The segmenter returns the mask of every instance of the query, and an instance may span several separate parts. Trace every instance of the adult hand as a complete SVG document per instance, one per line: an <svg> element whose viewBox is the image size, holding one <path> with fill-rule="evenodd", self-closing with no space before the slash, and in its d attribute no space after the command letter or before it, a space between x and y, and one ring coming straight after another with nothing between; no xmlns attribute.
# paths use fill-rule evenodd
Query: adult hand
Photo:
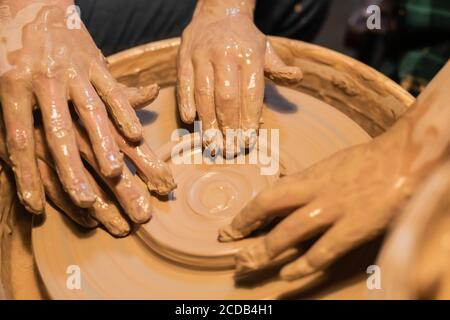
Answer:
<svg viewBox="0 0 450 320"><path fill-rule="evenodd" d="M260 193L233 221L231 225L221 230L219 238L222 242L244 238L274 218L290 213L254 246L242 250L237 256L237 270L244 271L259 269L281 254L293 248L297 248L301 243L314 237L321 235L311 248L298 259L284 267L280 274L283 279L292 280L323 269L354 248L380 234L394 217L420 180L421 171L412 171L409 166L414 151L408 148L408 124L397 124L396 128L387 134L371 142L344 150L300 173L282 178L266 190Z"/></svg>
<svg viewBox="0 0 450 320"><path fill-rule="evenodd" d="M110 125L113 136L120 149L129 159L137 169L139 177L135 176L125 165L119 177L107 177L102 173L96 160L91 145L84 129L79 124L73 124L78 146L83 157L89 164L93 173L85 168L83 170L96 196L93 206L87 209L83 209L74 205L63 188L55 170L54 162L50 155L42 127L35 128L34 135L39 172L43 180L45 192L49 200L72 220L83 227L92 228L102 224L113 236L126 236L131 230L129 222L121 213L120 206L132 222L140 224L149 220L151 215L150 195L147 188L164 196L176 187L168 165L159 159L146 143L145 139L137 143L128 143L111 123ZM143 88L130 88L120 85L126 94L130 104L134 107L151 102L156 96L159 88L155 85ZM11 165L7 152L3 124L0 120L0 157L7 163ZM109 188L115 197L104 191L96 180L101 179ZM148 184L146 189L144 182Z"/></svg>
<svg viewBox="0 0 450 320"><path fill-rule="evenodd" d="M183 33L178 59L178 83L177 88L179 108L182 120L187 123L194 122L197 113L202 123L204 145L214 149L222 147L222 137L216 129L220 129L224 135L227 129L242 129L244 142L247 147L254 142L255 132L259 129L264 93L264 72L270 79L286 81L302 79L302 73L297 67L287 67L276 54L266 36L259 31L253 22L254 0L234 1L204 0L199 2L193 19Z"/></svg>
<svg viewBox="0 0 450 320"><path fill-rule="evenodd" d="M387 132L370 142L344 150L302 172L281 179L250 202L242 212L236 216L230 225L220 230L219 239L225 241L240 239L247 236L273 218L291 212L254 247L244 249L237 256L237 270L258 269L279 255L318 235L318 240L299 259L281 269L281 277L288 280L295 279L323 269L357 246L377 236L383 231L402 208L405 201L415 190L420 182L437 166L450 156L450 130L448 123L450 116L448 105L448 83L450 79L450 63L447 64L427 87L407 113Z"/></svg>
<svg viewBox="0 0 450 320"><path fill-rule="evenodd" d="M45 0L24 8L8 20L3 21L3 35L5 40L6 60L2 61L0 72L0 98L6 130L7 146L10 161L14 171L19 197L29 211L40 213L44 208L44 193L35 153L36 149L33 133L33 106L38 105L41 113L45 135L58 175L63 187L77 206L87 208L94 204L96 196L83 167L76 142L72 120L67 101L72 100L76 111L87 133L101 172L108 177L114 177L122 174L123 164L123 157L116 142L108 120L108 110L120 132L129 141L139 141L142 136L142 129L138 119L123 90L109 72L104 58L82 24L77 28L69 28L66 19L66 9L60 5L47 5Z"/></svg>

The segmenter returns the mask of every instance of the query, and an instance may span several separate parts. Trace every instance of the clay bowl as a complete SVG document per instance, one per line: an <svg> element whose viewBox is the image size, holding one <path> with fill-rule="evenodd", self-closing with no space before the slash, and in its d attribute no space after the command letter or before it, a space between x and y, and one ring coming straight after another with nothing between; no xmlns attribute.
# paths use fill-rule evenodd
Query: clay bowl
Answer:
<svg viewBox="0 0 450 320"><path fill-rule="evenodd" d="M450 166L450 162L447 163L436 169L424 183L408 204L402 215L393 227L386 240L377 262L380 268L382 277L382 288L373 293L373 298L392 299L450 299Z"/></svg>
<svg viewBox="0 0 450 320"><path fill-rule="evenodd" d="M136 234L125 239L114 239L100 229L88 232L77 229L51 206L47 206L46 221L34 225L32 233L33 247L30 243L31 224L28 217L15 202L7 178L2 179L3 205L0 231L11 229L13 233L1 232L1 294L11 298L192 298L276 298L295 295L311 298L364 298L364 280L359 272L365 268L376 253L376 244L371 255L354 253L350 260L351 267L341 267L331 273L318 274L293 283L282 283L276 279L237 286L232 276L232 256L244 244L219 245L215 239L217 228L229 221L239 208L262 188L280 175L305 168L342 148L369 140L383 132L413 103L413 98L393 82L369 67L345 56L323 48L301 42L272 37L274 48L288 64L301 67L305 76L303 81L284 89L268 83L266 92L265 129L280 128L280 169L275 177L260 177L257 167L214 167L190 166L173 168L179 187L169 199L153 198L157 213L150 223L140 228ZM124 51L109 58L112 73L123 83L136 86L157 83L164 88L156 102L138 113L145 127L145 134L160 156L169 159L168 152L171 148L170 137L174 129L183 127L178 118L173 86L176 80L176 58L179 39L169 39ZM79 265L83 274L83 290L66 290L67 269L70 264ZM224 197L208 196L219 191L235 201L229 205L229 201L210 204L208 199ZM174 212L189 212L190 216L173 216ZM297 145L303 148L301 153L290 151ZM175 232L172 225L183 226Z"/></svg>

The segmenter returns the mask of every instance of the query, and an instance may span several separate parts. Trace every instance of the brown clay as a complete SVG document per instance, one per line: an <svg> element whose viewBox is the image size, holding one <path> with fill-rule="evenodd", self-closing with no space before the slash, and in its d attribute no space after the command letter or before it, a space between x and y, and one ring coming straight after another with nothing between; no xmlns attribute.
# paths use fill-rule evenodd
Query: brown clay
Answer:
<svg viewBox="0 0 450 320"><path fill-rule="evenodd" d="M274 281L258 286L258 291L251 286L247 288L235 284L233 277L233 255L245 244L220 244L217 240L217 230L230 221L243 205L266 185L273 183L281 172L273 177L264 178L260 176L259 168L248 165L172 165L171 169L179 186L168 200L152 197L154 213L150 222L139 229L138 235L144 239L146 245L135 236L119 240L108 238L101 230L88 232L88 241L81 241L54 212L49 212L47 221L33 231L34 252L46 286L53 297L142 298L257 298L277 297L297 287L299 283L291 284L281 281ZM305 168L340 149L370 140L369 136L349 119L335 110L315 99L288 89L269 86L271 93L267 96L263 128L280 128L280 159L283 170L290 171ZM60 267L66 264L65 256L88 273L87 278L97 280L85 282L82 290L77 292L65 290L62 281L66 271ZM173 89L164 89L154 104L147 109L158 114L158 119L165 119L174 114L176 108ZM177 128L176 118L172 116L172 122L157 121L145 127L145 137L154 137L149 141L157 143L154 132L167 132L168 128ZM72 251L53 264L49 259L48 242L58 243L51 248L53 253L69 246ZM172 145L168 143L157 150L159 156L166 158ZM238 196L230 203L227 199L235 190ZM197 198L206 193L208 202L204 203ZM286 105L294 109L290 113L281 112ZM308 283L317 280L315 276L302 282ZM104 264L108 264L108 272L104 271ZM225 194L219 190L231 191ZM98 259L99 251L104 253Z"/></svg>
<svg viewBox="0 0 450 320"><path fill-rule="evenodd" d="M340 109L358 123L371 135L377 135L395 121L395 116L401 114L413 100L412 98L389 80L355 61L325 49L299 42L276 38L272 38L273 46L283 59L302 68L308 81L301 84L290 84L293 88L311 93L320 99L327 100L332 97L332 105ZM45 226L57 223L54 230L64 230L66 236L61 245L66 248L73 243L83 247L75 249L83 256L82 260L93 263L87 269L97 269L98 257L105 257L104 262L108 260L104 255L105 251L101 248L98 254L92 255L92 246L107 241L102 246L121 248L121 256L130 261L135 261L140 269L138 273L125 274L121 266L116 284L135 284L150 293L159 292L163 297L173 297L173 288L185 289L196 284L203 292L191 292L189 298L204 298L204 292L208 292L208 298L223 294L210 292L207 287L212 283L224 283L230 287L235 285L229 273L225 278L215 271L212 278L206 273L184 268L180 268L188 273L183 279L188 281L185 285L177 286L177 266L158 258L158 264L153 264L153 271L144 266L149 262L155 263L148 258L148 250L133 237L116 241L100 230L81 234L50 208ZM144 46L122 53L110 58L112 73L126 84L135 86L148 85L155 82L164 85L174 84L175 80L175 61L179 40L173 39ZM176 113L173 91L164 98L168 105L157 104L149 110L141 110L140 115L147 124L144 131L152 139L148 141L154 149L166 143L173 129L179 126L175 120ZM336 284L325 292L318 293L317 297L344 298L361 298L365 283L365 278L338 285L335 278L331 279ZM67 263L40 264L41 274L53 274L47 285L56 288L65 286ZM312 147L304 155L307 159L303 165L308 166L315 162L322 152L333 152L334 148L333 144L339 141L327 142L330 137L336 139L335 134L326 134L325 144L315 140L308 142L321 148ZM314 275L290 284L283 284L280 288L282 292L291 288L305 290L323 276ZM154 290L154 273L168 272L169 282L166 291ZM277 294L278 290L269 283L258 286L258 290L251 290L253 294L264 296L269 292ZM111 266L116 269L116 262L111 262L106 268L98 267L106 272L98 280L103 283L110 283L111 276L108 270ZM337 81L345 81L355 94L350 95L332 83L331 78ZM107 296L100 294L88 280L86 289L89 296ZM43 243L56 243L53 237L58 231L45 233L51 238L42 239ZM15 278L2 278L3 283L11 280L14 291L20 280ZM68 291L64 288L51 295L55 297L62 297ZM288 112L282 118L289 116L290 105L282 103L284 107L280 109ZM17 258L13 260L5 260L5 264L20 265ZM31 279L27 287L39 287ZM45 250L49 255L53 247L45 245ZM41 260L43 254L42 250L36 257ZM147 119L156 117L157 121L153 123ZM119 286L112 291L121 292ZM161 127L157 129L153 126L157 123ZM244 288L238 292L249 292ZM174 107L167 111L167 105ZM20 230L15 230L13 234L18 234ZM327 57L322 60L315 57ZM305 110L302 103L300 110ZM136 253L131 256L128 251Z"/></svg>
<svg viewBox="0 0 450 320"><path fill-rule="evenodd" d="M227 129L241 129L248 134L242 136L243 142L248 146L252 144L251 133L257 130L260 125L264 91L264 72L269 78L283 82L299 82L303 75L298 67L288 67L274 51L270 42L255 26L253 20L254 0L234 0L230 1L202 0L199 1L192 20L183 33L178 56L178 75L177 90L181 119L187 123L193 123L197 113L202 123L204 145L216 150L224 147L219 128L225 135Z"/></svg>
<svg viewBox="0 0 450 320"><path fill-rule="evenodd" d="M450 155L450 130L448 126L450 112L447 106L449 99L446 88L450 78L450 63L448 63L425 89L411 109L387 132L370 142L340 152L308 169L282 179L262 192L235 217L230 225L220 230L220 241L230 241L246 237L265 224L269 219L291 213L256 245L243 249L236 257L238 270L255 270L262 267L287 250L315 237L320 236L313 246L296 261L285 266L281 271L281 276L287 280L293 280L324 269L336 261L344 254L382 233L399 213L410 196L415 192L419 185L430 172Z"/></svg>
<svg viewBox="0 0 450 320"><path fill-rule="evenodd" d="M44 195L35 154L32 109L37 104L41 112L46 136L57 172L64 188L77 206L86 208L92 206L95 201L95 195L83 168L82 162L77 148L72 126L72 121L67 102L72 101L81 120L84 124L93 147L96 159L103 174L109 177L119 176L123 166L123 158L110 130L106 106L123 136L132 141L140 141L142 128L123 90L109 73L103 56L80 21L80 28L69 28L66 13L69 5L73 5L73 0L57 1L3 0L10 8L10 16L1 18L3 46L0 70L0 96L5 124L9 157L14 170L20 198L29 210L36 213L42 212L44 208Z"/></svg>
<svg viewBox="0 0 450 320"><path fill-rule="evenodd" d="M83 170L96 195L96 200L92 206L86 210L76 207L65 192L53 168L54 164L42 130L38 127L33 135L36 143L36 153L38 157L38 167L43 180L46 194L53 203L74 221L84 227L91 228L96 227L99 221L112 234L116 236L126 236L130 231L130 227L127 221L123 218L117 205L102 189L97 183L88 170ZM112 179L103 175L97 163L83 128L75 124L75 130L78 140L80 151L96 172L111 188L127 214L134 222L141 223L147 221L150 217L151 209L149 201L149 194L142 182L126 168L120 177ZM126 142L112 124L111 129L114 138L123 150L130 156L130 160L141 170L141 177L146 180L150 189L163 193L167 193L175 187L171 173L167 166L159 160L144 140L135 145ZM153 85L145 88L131 88L122 86L132 106L151 101L157 96L158 88ZM0 126L0 157L9 162L2 124Z"/></svg>

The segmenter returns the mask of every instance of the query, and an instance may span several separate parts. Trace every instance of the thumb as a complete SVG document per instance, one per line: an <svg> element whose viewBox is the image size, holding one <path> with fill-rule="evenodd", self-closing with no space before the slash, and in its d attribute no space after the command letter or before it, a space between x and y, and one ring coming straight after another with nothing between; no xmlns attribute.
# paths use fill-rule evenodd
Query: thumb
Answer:
<svg viewBox="0 0 450 320"><path fill-rule="evenodd" d="M147 86L141 87L129 87L123 84L118 83L120 87L128 99L132 107L136 110L144 107L148 105L154 101L158 96L160 87L156 84L152 84Z"/></svg>
<svg viewBox="0 0 450 320"><path fill-rule="evenodd" d="M289 84L301 81L303 77L303 74L300 68L292 66L287 66L282 60L275 52L269 40L266 41L265 66L264 70L265 72L265 76L276 83L281 85L285 84Z"/></svg>

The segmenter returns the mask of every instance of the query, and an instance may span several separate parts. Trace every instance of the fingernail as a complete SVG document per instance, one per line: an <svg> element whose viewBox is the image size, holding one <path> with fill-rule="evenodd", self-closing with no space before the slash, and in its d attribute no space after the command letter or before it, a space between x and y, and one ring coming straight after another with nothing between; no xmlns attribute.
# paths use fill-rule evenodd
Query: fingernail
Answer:
<svg viewBox="0 0 450 320"><path fill-rule="evenodd" d="M139 124L141 123L135 123L131 125L130 125L126 131L126 135L127 139L133 142L139 142L143 137L143 130L141 125Z"/></svg>
<svg viewBox="0 0 450 320"><path fill-rule="evenodd" d="M264 241L259 241L257 244L247 247L238 252L236 256L236 267L238 272L240 272L259 269L266 265L270 262L270 257L268 253L267 247Z"/></svg>
<svg viewBox="0 0 450 320"><path fill-rule="evenodd" d="M45 210L45 196L44 192L23 192L18 194L21 201L24 205L27 211L28 211L34 214L38 215L42 214Z"/></svg>
<svg viewBox="0 0 450 320"><path fill-rule="evenodd" d="M180 108L181 112L181 117L183 122L188 124L192 123L195 119L196 115L196 113L195 109L189 106L183 106Z"/></svg>
<svg viewBox="0 0 450 320"><path fill-rule="evenodd" d="M300 258L300 259L293 263L292 263L285 267L280 271L280 275L283 280L290 281L303 277L312 273L315 271L313 267L308 263L307 259L303 258Z"/></svg>
<svg viewBox="0 0 450 320"><path fill-rule="evenodd" d="M113 218L109 219L103 223L107 230L113 235L117 237L123 237L129 234L130 232L130 227L126 220L121 217L118 216Z"/></svg>
<svg viewBox="0 0 450 320"><path fill-rule="evenodd" d="M154 191L160 195L166 195L168 194L175 189L176 189L177 186L173 179L169 181L165 181L155 186L155 185L149 182L147 185L149 190L152 191Z"/></svg>
<svg viewBox="0 0 450 320"><path fill-rule="evenodd" d="M159 94L160 89L159 85L155 84L151 84L153 85L148 85L150 86L140 88L141 94L143 94L147 99L151 98L152 99L156 98Z"/></svg>
<svg viewBox="0 0 450 320"><path fill-rule="evenodd" d="M108 154L107 153L106 158L108 162L106 170L105 171L107 172L101 172L107 177L114 177L119 176L122 172L123 166L124 164L123 159L123 155L120 153L113 152L113 153Z"/></svg>
<svg viewBox="0 0 450 320"><path fill-rule="evenodd" d="M75 189L70 191L69 193L72 199L77 206L83 208L87 208L91 207L94 203L96 199L96 195L93 192L90 186L86 183L81 183L76 186Z"/></svg>
<svg viewBox="0 0 450 320"><path fill-rule="evenodd" d="M222 242L228 242L241 239L245 237L244 236L242 233L235 229L230 225L229 225L220 229L219 232L218 240Z"/></svg>
<svg viewBox="0 0 450 320"><path fill-rule="evenodd" d="M248 130L244 130L242 134L240 144L241 142L241 146L243 146L248 149L253 148L253 147L256 143L257 139L257 131L254 129L246 129Z"/></svg>
<svg viewBox="0 0 450 320"><path fill-rule="evenodd" d="M206 149L207 148L208 148L212 151L216 151L216 152L223 148L223 140L221 132L217 129L209 129L204 132L203 139L203 143Z"/></svg>
<svg viewBox="0 0 450 320"><path fill-rule="evenodd" d="M152 211L152 210L149 199L144 196L142 196L132 201L131 206L132 214L129 214L130 217L132 221L139 224L143 224L149 221L151 217Z"/></svg>

